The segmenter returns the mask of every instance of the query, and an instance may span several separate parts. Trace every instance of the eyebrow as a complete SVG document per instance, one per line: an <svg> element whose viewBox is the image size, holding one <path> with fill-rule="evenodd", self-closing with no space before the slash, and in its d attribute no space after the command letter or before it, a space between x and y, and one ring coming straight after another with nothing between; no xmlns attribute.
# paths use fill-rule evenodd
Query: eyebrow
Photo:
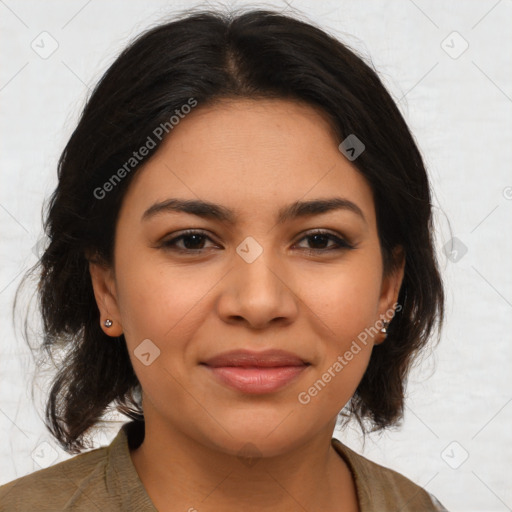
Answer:
<svg viewBox="0 0 512 512"><path fill-rule="evenodd" d="M203 218L222 222L233 225L236 223L236 216L233 211L221 205L201 200L185 200L173 198L160 202L154 204L146 210L142 216L142 220L144 221L164 213L177 212L188 213ZM361 217L366 223L366 219L360 207L353 202L347 199L339 197L320 199L305 201L297 201L280 209L277 216L277 223L281 224L293 219L310 217L338 210L343 210L352 212Z"/></svg>

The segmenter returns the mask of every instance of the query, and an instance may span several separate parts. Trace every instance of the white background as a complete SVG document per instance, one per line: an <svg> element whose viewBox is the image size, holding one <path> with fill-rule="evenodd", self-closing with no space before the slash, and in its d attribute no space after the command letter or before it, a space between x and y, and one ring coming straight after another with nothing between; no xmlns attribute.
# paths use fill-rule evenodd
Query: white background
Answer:
<svg viewBox="0 0 512 512"><path fill-rule="evenodd" d="M447 290L447 318L440 345L422 360L409 380L406 414L402 428L370 438L363 449L357 429L335 433L344 442L375 461L399 471L438 497L450 511L512 511L512 335L512 30L512 0L448 1L299 1L288 3L369 58L396 100L418 143L434 183L439 253ZM29 1L1 0L0 5L0 92L1 112L0 197L0 307L1 332L0 381L0 484L41 468L31 456L37 450L50 465L70 457L58 448L41 421L44 395L37 391L34 401L30 395L33 361L23 339L12 330L12 298L24 271L36 261L34 246L41 235L41 206L56 185L56 162L74 127L88 91L131 38L161 18L197 2L133 1ZM58 44L58 49L45 60L31 48L31 42L51 49L49 36L39 36L46 30ZM227 2L223 5L275 6L283 10L291 9L283 2ZM96 446L107 444L119 428L119 423L96 437ZM442 249L453 235L460 239L451 262Z"/></svg>

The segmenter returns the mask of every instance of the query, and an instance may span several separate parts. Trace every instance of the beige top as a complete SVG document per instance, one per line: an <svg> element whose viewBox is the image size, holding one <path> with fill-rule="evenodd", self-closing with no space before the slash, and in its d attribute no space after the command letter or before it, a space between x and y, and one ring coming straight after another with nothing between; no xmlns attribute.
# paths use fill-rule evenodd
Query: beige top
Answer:
<svg viewBox="0 0 512 512"><path fill-rule="evenodd" d="M35 472L0 486L0 512L53 512L58 511L89 512L93 511L157 512L138 475L131 459L130 450L140 445L144 435L143 423L132 421L123 425L110 445L83 453L50 467ZM354 477L361 512L439 512L448 512L433 496L399 473L379 465L358 454L333 437L332 445L348 465Z"/></svg>

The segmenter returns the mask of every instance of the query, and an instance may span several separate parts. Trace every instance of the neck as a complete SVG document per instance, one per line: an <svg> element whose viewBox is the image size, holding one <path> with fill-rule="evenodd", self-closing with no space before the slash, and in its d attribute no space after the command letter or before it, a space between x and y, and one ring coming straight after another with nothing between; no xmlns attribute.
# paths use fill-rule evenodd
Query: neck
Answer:
<svg viewBox="0 0 512 512"><path fill-rule="evenodd" d="M145 437L141 445L131 452L131 458L142 482L155 507L161 512L169 510L181 510L195 512L243 510L248 512L306 510L310 512L317 511L343 510L349 512L358 512L355 487L351 473L347 465L330 444L335 421L314 437L281 455L270 457L251 458L251 444L246 445L248 458L229 454L201 443L182 432L146 418Z"/></svg>

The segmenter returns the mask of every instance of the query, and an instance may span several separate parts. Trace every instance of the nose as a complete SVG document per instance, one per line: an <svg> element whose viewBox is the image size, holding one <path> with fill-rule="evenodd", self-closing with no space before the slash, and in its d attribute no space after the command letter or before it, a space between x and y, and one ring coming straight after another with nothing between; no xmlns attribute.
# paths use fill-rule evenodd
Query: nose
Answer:
<svg viewBox="0 0 512 512"><path fill-rule="evenodd" d="M217 306L219 316L227 323L246 323L248 328L257 329L265 329L272 323L280 323L284 325L291 323L296 319L299 309L298 298L294 292L294 280L292 275L277 262L276 258L271 258L266 250L257 259L249 263L237 255L234 266L222 281Z"/></svg>

